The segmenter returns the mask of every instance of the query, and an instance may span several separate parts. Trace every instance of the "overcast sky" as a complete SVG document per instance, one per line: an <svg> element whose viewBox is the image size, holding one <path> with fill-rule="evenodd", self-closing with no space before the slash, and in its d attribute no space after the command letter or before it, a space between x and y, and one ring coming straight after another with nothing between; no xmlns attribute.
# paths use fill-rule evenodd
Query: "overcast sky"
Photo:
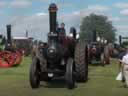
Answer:
<svg viewBox="0 0 128 96"><path fill-rule="evenodd" d="M58 12L58 19L59 23L64 22L65 22L66 26L67 32L68 33L70 27L73 26L75 26L79 31L80 20L81 22L82 17L84 17L92 13L107 15L114 25L117 30L117 36L119 35L128 36L128 0L0 0L0 33L5 34L6 34L6 24L12 24L12 32L13 36L25 36L25 33L27 29L29 33L29 36L33 36L38 39L41 39L46 41L46 35L49 31L49 27L48 12L48 8L49 4L53 2L57 4L59 9Z"/></svg>

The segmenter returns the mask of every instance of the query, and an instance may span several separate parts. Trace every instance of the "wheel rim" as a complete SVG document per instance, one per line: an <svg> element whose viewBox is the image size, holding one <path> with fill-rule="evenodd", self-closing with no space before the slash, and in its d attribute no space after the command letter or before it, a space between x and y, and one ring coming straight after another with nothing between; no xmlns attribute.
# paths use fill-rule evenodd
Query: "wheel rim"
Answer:
<svg viewBox="0 0 128 96"><path fill-rule="evenodd" d="M10 67L14 65L15 58L13 53L12 52L4 51L0 53L0 67Z"/></svg>

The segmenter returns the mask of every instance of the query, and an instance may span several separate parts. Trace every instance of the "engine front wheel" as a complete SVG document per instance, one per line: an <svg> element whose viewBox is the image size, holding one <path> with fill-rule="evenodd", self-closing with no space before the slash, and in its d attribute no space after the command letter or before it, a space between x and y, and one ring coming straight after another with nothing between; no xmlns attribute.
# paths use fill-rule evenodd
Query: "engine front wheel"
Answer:
<svg viewBox="0 0 128 96"><path fill-rule="evenodd" d="M30 84L32 88L38 88L40 83L39 72L39 70L37 66L39 62L37 58L35 57L34 56L32 63L30 67L30 75L29 73L30 77Z"/></svg>
<svg viewBox="0 0 128 96"><path fill-rule="evenodd" d="M65 77L67 85L67 86L69 89L73 89L75 86L75 80L73 72L74 72L73 63L73 59L69 58L67 63L66 70L66 79Z"/></svg>

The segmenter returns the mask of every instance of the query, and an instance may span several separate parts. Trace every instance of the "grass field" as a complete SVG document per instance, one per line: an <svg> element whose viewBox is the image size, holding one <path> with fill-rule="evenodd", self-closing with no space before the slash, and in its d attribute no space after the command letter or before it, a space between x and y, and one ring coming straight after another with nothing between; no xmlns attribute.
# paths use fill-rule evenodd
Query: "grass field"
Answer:
<svg viewBox="0 0 128 96"><path fill-rule="evenodd" d="M89 66L89 81L86 83L81 83L77 84L75 89L71 90L68 90L64 84L63 82L58 82L60 81L54 82L53 82L50 84L44 84L43 81L39 89L33 90L31 88L29 82L29 68L31 61L29 57L26 57L20 66L7 69L0 69L0 96L128 96L128 89L123 87L121 82L115 80L116 77L118 73L118 65L116 61L117 60L112 60L112 64L105 67L97 66Z"/></svg>

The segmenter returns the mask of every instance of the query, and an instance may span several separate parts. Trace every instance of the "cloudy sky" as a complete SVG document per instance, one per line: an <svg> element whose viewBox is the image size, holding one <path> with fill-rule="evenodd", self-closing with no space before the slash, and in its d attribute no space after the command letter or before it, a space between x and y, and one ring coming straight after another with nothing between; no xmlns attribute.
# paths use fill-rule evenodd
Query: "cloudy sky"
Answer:
<svg viewBox="0 0 128 96"><path fill-rule="evenodd" d="M12 32L13 36L25 36L25 33L27 29L29 33L29 36L33 36L38 39L41 39L46 41L46 35L49 31L48 18L48 8L49 4L53 2L57 4L59 9L58 12L58 21L61 22L65 22L67 31L68 32L70 27L73 26L74 26L79 30L80 21L81 21L83 17L87 16L91 13L101 14L103 15L107 15L110 21L111 20L112 21L114 25L117 30L117 36L119 35L128 36L128 0L0 0L0 33L2 34L6 34L6 24L12 24Z"/></svg>

